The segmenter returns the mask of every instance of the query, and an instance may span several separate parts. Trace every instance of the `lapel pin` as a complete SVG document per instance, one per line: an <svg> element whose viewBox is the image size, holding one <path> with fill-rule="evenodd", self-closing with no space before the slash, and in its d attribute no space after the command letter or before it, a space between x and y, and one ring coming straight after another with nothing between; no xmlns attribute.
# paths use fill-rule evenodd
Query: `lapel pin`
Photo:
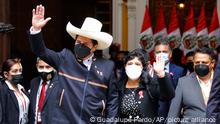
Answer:
<svg viewBox="0 0 220 124"><path fill-rule="evenodd" d="M51 88L53 87L53 84L52 84L48 87Z"/></svg>

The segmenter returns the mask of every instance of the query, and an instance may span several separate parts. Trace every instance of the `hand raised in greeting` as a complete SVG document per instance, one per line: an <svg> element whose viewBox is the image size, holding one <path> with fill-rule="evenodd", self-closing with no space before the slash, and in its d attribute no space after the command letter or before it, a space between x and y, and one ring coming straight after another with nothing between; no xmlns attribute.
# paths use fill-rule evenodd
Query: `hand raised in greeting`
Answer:
<svg viewBox="0 0 220 124"><path fill-rule="evenodd" d="M159 77L161 78L165 76L165 72L164 68L165 66L165 62L163 58L161 58L163 57L159 55L157 56L156 57L156 62L153 63L153 66L154 70Z"/></svg>
<svg viewBox="0 0 220 124"><path fill-rule="evenodd" d="M51 18L49 17L45 19L44 20L45 10L44 6L40 5L37 5L35 10L34 8L32 11L32 26L34 30L39 30L44 27L49 20L51 20Z"/></svg>

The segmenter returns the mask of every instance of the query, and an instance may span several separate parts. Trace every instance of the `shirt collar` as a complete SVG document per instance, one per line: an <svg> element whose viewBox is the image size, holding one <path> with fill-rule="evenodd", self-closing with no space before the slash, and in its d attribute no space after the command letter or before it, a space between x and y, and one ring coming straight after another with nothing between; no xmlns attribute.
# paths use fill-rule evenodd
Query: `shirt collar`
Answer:
<svg viewBox="0 0 220 124"><path fill-rule="evenodd" d="M210 78L208 83L207 84L207 85L212 83L213 79L214 71L212 69L211 74L211 78ZM197 79L200 84L206 84L199 78L196 74Z"/></svg>
<svg viewBox="0 0 220 124"><path fill-rule="evenodd" d="M10 90L15 91L16 91L14 87L12 85L7 79L5 82L9 88ZM24 87L19 84L17 84L18 89L21 93L22 89L24 89Z"/></svg>
<svg viewBox="0 0 220 124"><path fill-rule="evenodd" d="M167 72L169 72L169 68L170 62L169 62L163 67L165 68Z"/></svg>
<svg viewBox="0 0 220 124"><path fill-rule="evenodd" d="M46 85L49 85L50 84L50 80L48 80L47 82L46 80ZM43 80L41 78L41 82L40 85L42 85Z"/></svg>
<svg viewBox="0 0 220 124"><path fill-rule="evenodd" d="M83 59L83 63L87 68L89 71L92 63L92 60L94 55L93 53L90 57L84 60Z"/></svg>

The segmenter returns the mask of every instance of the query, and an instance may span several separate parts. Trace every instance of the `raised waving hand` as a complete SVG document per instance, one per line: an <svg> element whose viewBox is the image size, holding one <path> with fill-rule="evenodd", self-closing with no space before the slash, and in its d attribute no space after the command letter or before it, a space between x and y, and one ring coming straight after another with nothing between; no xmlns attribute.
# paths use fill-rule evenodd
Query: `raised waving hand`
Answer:
<svg viewBox="0 0 220 124"><path fill-rule="evenodd" d="M157 55L159 56L156 56L156 62L153 63L153 66L154 70L159 77L164 77L165 76L165 72L164 67L165 67L165 63L164 58L163 60L161 55Z"/></svg>
<svg viewBox="0 0 220 124"><path fill-rule="evenodd" d="M49 20L51 20L51 17L49 17L45 19L44 15L45 17L45 10L44 6L40 5L37 5L35 9L32 10L32 26L34 30L39 30L44 27Z"/></svg>

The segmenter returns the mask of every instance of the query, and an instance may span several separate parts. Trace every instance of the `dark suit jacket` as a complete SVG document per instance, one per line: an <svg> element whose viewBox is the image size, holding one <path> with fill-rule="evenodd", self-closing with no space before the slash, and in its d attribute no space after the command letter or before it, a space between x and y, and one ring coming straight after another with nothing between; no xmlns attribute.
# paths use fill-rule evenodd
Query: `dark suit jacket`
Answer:
<svg viewBox="0 0 220 124"><path fill-rule="evenodd" d="M2 120L1 124L19 124L19 108L17 99L13 91L9 89L9 88L5 82L3 82L1 87L0 88L0 100L2 111ZM29 97L28 93L24 90L22 91Z"/></svg>
<svg viewBox="0 0 220 124"><path fill-rule="evenodd" d="M178 81L179 78L185 75L185 72L183 68L179 66L175 65L177 64L170 63L169 68L169 72L171 76L172 84L173 88L175 89L177 85ZM165 101L160 101L159 104L160 105L159 108L159 116L164 118L164 120L167 116L169 110L170 104L170 100L169 102Z"/></svg>
<svg viewBox="0 0 220 124"><path fill-rule="evenodd" d="M217 120L213 123L211 124L217 123L215 124L219 124L220 122L220 76L219 78L220 74L220 59L219 57L217 64L216 69L215 67L215 72L213 80L212 87L210 93L209 100L207 106L207 118L211 119L212 118L216 119Z"/></svg>
<svg viewBox="0 0 220 124"><path fill-rule="evenodd" d="M171 63L170 62L169 68L169 72L171 76L172 80L172 82L175 89L178 83L178 80L179 78L184 76L186 73L184 70L185 69L175 64Z"/></svg>
<svg viewBox="0 0 220 124"><path fill-rule="evenodd" d="M175 94L174 89L172 86L171 80L169 78L170 74L166 74L164 78L159 78L156 76L153 77L155 78L146 83L140 82L140 85L136 93L136 97L137 96L139 95L139 91L143 91L144 96L143 99L139 99L141 102L140 106L141 110L140 110L143 115L145 115L141 118L155 119L158 115L158 105L159 99L166 101L167 101L171 100L174 96ZM122 99L124 96L125 86L127 82L127 80L125 79L119 82L119 89L120 87L119 94L120 104L118 105L122 104ZM120 113L119 116L121 118L127 118L129 117L124 117L122 113ZM120 111L120 105L119 107L119 113ZM146 123L148 123L147 121Z"/></svg>
<svg viewBox="0 0 220 124"><path fill-rule="evenodd" d="M183 120L184 118L188 123L193 124L197 124L202 123L202 119L205 119L206 115L206 106L203 97L200 85L196 77L196 74L194 73L191 74L184 77L180 78L175 92L175 96L172 101L171 104L169 111L168 118L169 119L167 123L170 124L174 124L178 123L171 119L175 119L177 120L179 118ZM196 119L197 117L197 121Z"/></svg>
<svg viewBox="0 0 220 124"><path fill-rule="evenodd" d="M43 124L52 124L51 121L51 119L53 115L53 111L56 106L55 105L56 102L58 105L58 97L59 89L62 89L59 86L58 80L58 76L55 74L53 79L51 80L46 92L46 96L44 101L41 115L42 123ZM30 118L29 122L31 122L28 124L34 124L35 120L36 102L37 94L39 87L41 79L40 77L37 77L31 80L30 89L30 101L29 114Z"/></svg>
<svg viewBox="0 0 220 124"><path fill-rule="evenodd" d="M90 70L80 64L75 56L73 52L67 49L64 49L60 52L56 52L51 50L46 47L43 41L43 37L41 33L39 33L34 35L30 35L30 41L31 47L34 53L47 63L53 67L58 71L58 75L61 89L62 87L62 92L59 98L59 108L54 108L54 113L56 113L56 116L52 118L54 124L83 124L92 123L90 120L91 117L102 117L107 118L105 117L111 118L117 116L118 108L118 95L117 84L114 72L114 62L100 58L95 57L91 60L93 61Z"/></svg>

